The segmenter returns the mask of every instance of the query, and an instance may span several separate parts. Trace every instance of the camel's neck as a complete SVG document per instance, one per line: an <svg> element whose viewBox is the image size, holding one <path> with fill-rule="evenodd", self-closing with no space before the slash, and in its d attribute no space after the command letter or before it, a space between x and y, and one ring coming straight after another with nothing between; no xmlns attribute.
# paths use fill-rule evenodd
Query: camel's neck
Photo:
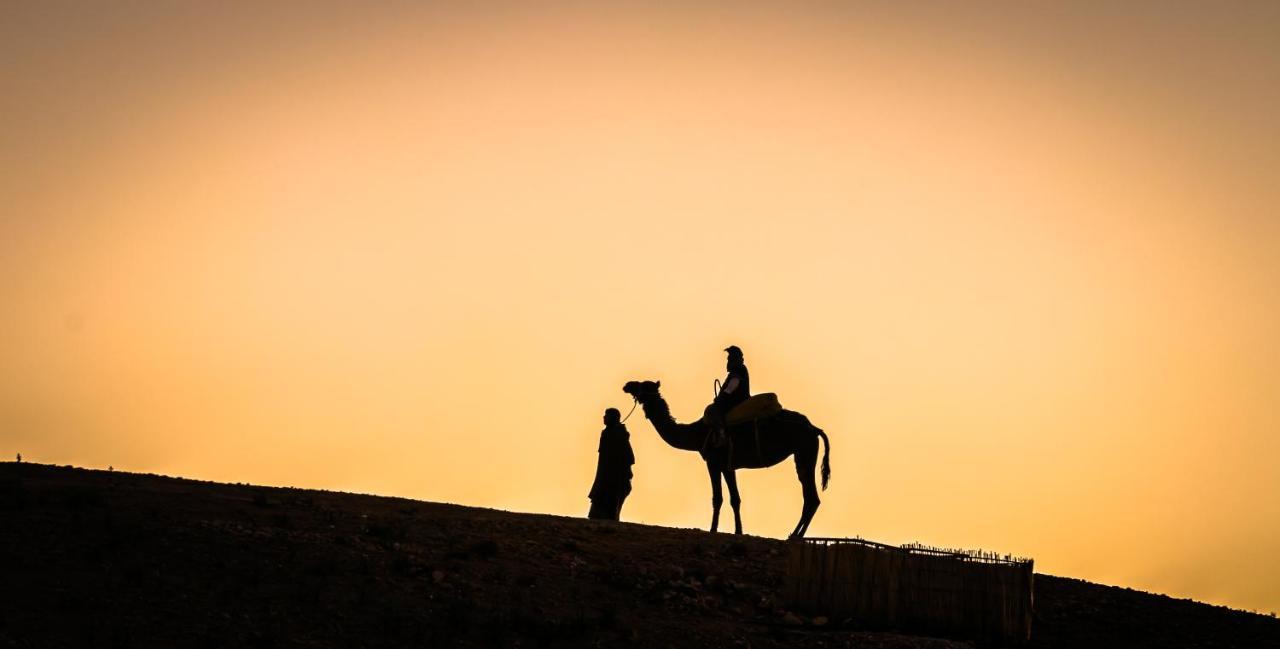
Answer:
<svg viewBox="0 0 1280 649"><path fill-rule="evenodd" d="M660 395L655 395L641 403L646 417L650 421L661 438L669 445L681 450L698 451L703 447L706 433L700 422L689 424L681 424L676 422L672 416L668 404Z"/></svg>

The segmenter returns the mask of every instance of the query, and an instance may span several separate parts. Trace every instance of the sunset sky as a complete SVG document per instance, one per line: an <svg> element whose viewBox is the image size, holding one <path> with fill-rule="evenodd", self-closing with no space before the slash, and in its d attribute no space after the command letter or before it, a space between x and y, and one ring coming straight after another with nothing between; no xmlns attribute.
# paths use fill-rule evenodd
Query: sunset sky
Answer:
<svg viewBox="0 0 1280 649"><path fill-rule="evenodd" d="M731 343L744 348L755 391L772 391L830 434L833 477L809 534L980 548L1035 557L1037 570L1267 612L1280 610L1280 7L1280 3L537 3L157 3L3 2L0 20L0 457L229 481L348 490L533 512L585 515L603 409L632 405L620 388L629 379L659 379L678 419L699 417ZM624 520L705 529L711 492L699 457L666 447L638 412L628 423L638 465ZM800 489L790 464L739 473L747 532L783 537L800 516Z"/></svg>

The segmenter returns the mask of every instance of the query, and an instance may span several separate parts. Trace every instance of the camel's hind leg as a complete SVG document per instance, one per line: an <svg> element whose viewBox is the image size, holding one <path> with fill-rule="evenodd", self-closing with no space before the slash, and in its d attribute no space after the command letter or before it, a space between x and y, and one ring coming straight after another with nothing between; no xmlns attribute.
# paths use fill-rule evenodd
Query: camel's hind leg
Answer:
<svg viewBox="0 0 1280 649"><path fill-rule="evenodd" d="M809 442L804 443L802 448L797 449L794 458L798 478L802 486L803 506L799 522L789 538L800 538L804 536L813 517L821 502L819 496L814 474L817 461L818 449L818 440L816 436Z"/></svg>

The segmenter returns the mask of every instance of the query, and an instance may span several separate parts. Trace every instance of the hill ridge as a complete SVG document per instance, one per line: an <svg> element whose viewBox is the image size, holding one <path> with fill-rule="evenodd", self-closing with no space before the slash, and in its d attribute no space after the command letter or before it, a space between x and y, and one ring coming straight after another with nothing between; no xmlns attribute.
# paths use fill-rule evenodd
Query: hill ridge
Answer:
<svg viewBox="0 0 1280 649"><path fill-rule="evenodd" d="M12 462L0 464L0 519L0 542L12 560L0 599L0 647L74 647L603 646L751 646L964 647L963 641L859 630L790 613L780 598L786 541L633 523L615 523L348 492L224 483L188 478ZM1032 647L1280 646L1280 620L1231 608L1037 573Z"/></svg>

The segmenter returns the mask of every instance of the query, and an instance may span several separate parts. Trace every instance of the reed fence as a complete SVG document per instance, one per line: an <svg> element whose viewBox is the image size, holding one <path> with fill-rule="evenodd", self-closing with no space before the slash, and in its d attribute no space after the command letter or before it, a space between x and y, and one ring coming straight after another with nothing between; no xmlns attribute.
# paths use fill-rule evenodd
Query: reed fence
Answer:
<svg viewBox="0 0 1280 649"><path fill-rule="evenodd" d="M813 538L790 544L784 596L790 607L797 611L820 614L865 628L888 629L978 640L986 644L1021 645L1030 639L1033 604L1033 560L985 552L943 549L914 544L894 546L861 539Z"/></svg>

